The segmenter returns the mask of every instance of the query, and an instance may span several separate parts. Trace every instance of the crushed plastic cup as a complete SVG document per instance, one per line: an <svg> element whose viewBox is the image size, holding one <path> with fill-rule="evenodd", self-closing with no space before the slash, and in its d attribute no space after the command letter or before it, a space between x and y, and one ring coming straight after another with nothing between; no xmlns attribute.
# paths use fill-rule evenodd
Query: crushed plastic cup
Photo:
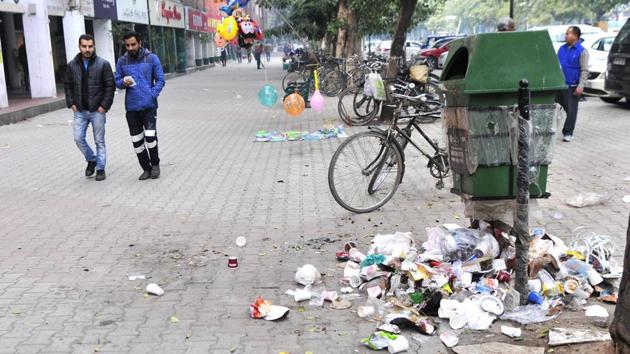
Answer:
<svg viewBox="0 0 630 354"><path fill-rule="evenodd" d="M165 293L163 289L158 285L154 283L149 283L146 288L146 292L153 295L160 296L164 294Z"/></svg>
<svg viewBox="0 0 630 354"><path fill-rule="evenodd" d="M306 264L297 269L295 276L295 281L300 284L306 286L311 285L317 283L321 280L321 275L315 266L310 264Z"/></svg>
<svg viewBox="0 0 630 354"><path fill-rule="evenodd" d="M393 340L388 341L388 351L393 354L398 353L400 353L409 349L409 342L404 336L400 335Z"/></svg>
<svg viewBox="0 0 630 354"><path fill-rule="evenodd" d="M473 250L473 254L476 258L489 257L494 258L498 256L500 251L499 245L495 238L489 234L485 234L477 244Z"/></svg>
<svg viewBox="0 0 630 354"><path fill-rule="evenodd" d="M240 236L236 238L235 242L238 247L244 247L246 245L247 241L246 237Z"/></svg>
<svg viewBox="0 0 630 354"><path fill-rule="evenodd" d="M228 260L228 268L229 268L233 269L238 268L238 259L235 257L229 257Z"/></svg>
<svg viewBox="0 0 630 354"><path fill-rule="evenodd" d="M312 295L312 294L310 291L302 289L296 289L294 292L294 298L296 302L304 301L307 300L311 299Z"/></svg>
<svg viewBox="0 0 630 354"><path fill-rule="evenodd" d="M589 283L594 286L599 284L603 282L603 278L602 277L596 270L591 268L587 271L587 275Z"/></svg>
<svg viewBox="0 0 630 354"><path fill-rule="evenodd" d="M266 320L270 321L274 321L283 318L287 316L290 310L289 308L281 306L271 305L269 309L268 314L263 318Z"/></svg>
<svg viewBox="0 0 630 354"><path fill-rule="evenodd" d="M520 328L517 328L503 325L502 327L501 325L501 333L509 337L514 338L520 337L522 334L522 332Z"/></svg>
<svg viewBox="0 0 630 354"><path fill-rule="evenodd" d="M480 304L482 309L488 312L498 316L504 312L504 308L503 304L500 299L494 296L489 295L487 296L483 296L480 300Z"/></svg>
<svg viewBox="0 0 630 354"><path fill-rule="evenodd" d="M372 306L359 306L357 309L357 315L362 318L366 318L370 317L375 314L375 308Z"/></svg>
<svg viewBox="0 0 630 354"><path fill-rule="evenodd" d="M451 348L457 345L459 338L454 334L450 332L443 332L440 336L441 341L443 342L446 347Z"/></svg>

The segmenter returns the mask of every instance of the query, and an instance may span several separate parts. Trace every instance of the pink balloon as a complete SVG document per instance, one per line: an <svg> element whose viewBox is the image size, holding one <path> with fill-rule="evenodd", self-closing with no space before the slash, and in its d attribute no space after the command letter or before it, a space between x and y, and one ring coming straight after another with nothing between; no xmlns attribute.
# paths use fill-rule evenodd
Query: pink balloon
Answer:
<svg viewBox="0 0 630 354"><path fill-rule="evenodd" d="M323 110L325 106L325 104L324 99L319 90L316 90L310 100L311 108L314 110L318 112Z"/></svg>

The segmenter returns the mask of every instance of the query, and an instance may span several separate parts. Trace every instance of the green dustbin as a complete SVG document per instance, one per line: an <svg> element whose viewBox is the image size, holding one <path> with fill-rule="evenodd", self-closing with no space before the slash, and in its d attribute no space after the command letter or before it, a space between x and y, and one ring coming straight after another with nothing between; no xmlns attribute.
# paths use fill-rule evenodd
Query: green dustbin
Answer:
<svg viewBox="0 0 630 354"><path fill-rule="evenodd" d="M516 193L518 124L517 108L519 80L526 78L529 82L531 97L530 115L532 126L530 149L530 195L535 198L547 197L547 174L552 155L553 138L555 134L556 117L559 111L555 102L556 91L566 88L563 75L547 31L511 32L480 34L455 41L450 45L448 57L441 78L446 88L446 106L443 112L443 125L449 153L449 159L453 173L453 193L476 200L513 199Z"/></svg>

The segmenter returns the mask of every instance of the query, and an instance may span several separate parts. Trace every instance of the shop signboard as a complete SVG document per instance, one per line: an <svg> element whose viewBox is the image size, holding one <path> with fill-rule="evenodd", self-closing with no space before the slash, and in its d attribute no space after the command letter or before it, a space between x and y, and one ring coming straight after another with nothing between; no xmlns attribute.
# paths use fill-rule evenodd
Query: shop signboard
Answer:
<svg viewBox="0 0 630 354"><path fill-rule="evenodd" d="M157 0L159 1L148 0L152 3L150 12L151 24L153 26L162 26L180 28L185 28L184 7L181 3L169 0Z"/></svg>
<svg viewBox="0 0 630 354"><path fill-rule="evenodd" d="M94 13L95 13L94 17L98 18L105 19L117 20L117 11L116 0L94 0Z"/></svg>
<svg viewBox="0 0 630 354"><path fill-rule="evenodd" d="M191 31L204 32L209 32L208 21L208 17L207 13L201 11L190 7L186 7L186 29Z"/></svg>
<svg viewBox="0 0 630 354"><path fill-rule="evenodd" d="M148 19L147 0L117 0L117 16L119 21L132 22L130 23L148 24Z"/></svg>

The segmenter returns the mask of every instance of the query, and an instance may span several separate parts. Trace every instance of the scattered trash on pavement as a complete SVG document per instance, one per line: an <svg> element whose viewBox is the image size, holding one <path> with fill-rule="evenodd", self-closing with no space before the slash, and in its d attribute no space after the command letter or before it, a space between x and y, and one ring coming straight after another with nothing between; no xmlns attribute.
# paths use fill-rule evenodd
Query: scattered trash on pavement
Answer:
<svg viewBox="0 0 630 354"><path fill-rule="evenodd" d="M607 193L600 193L587 192L583 193L580 193L571 197L566 200L566 203L571 206L578 208L586 207L605 203L612 197Z"/></svg>
<svg viewBox="0 0 630 354"><path fill-rule="evenodd" d="M519 346L507 343L495 342L489 342L489 343L461 346L452 349L456 354L503 354L507 353L514 354L545 354L545 347L537 347Z"/></svg>
<svg viewBox="0 0 630 354"><path fill-rule="evenodd" d="M630 203L630 195L625 195L622 199L624 203Z"/></svg>
<svg viewBox="0 0 630 354"><path fill-rule="evenodd" d="M246 245L247 241L246 237L240 236L236 238L235 242L238 247L244 247Z"/></svg>
<svg viewBox="0 0 630 354"><path fill-rule="evenodd" d="M228 268L229 268L233 269L238 268L238 261L237 257L229 257L228 260Z"/></svg>
<svg viewBox="0 0 630 354"><path fill-rule="evenodd" d="M520 337L522 333L521 329L519 328L512 327L503 325L502 327L501 325L501 333L509 337L514 338Z"/></svg>
<svg viewBox="0 0 630 354"><path fill-rule="evenodd" d="M250 305L250 316L255 319L263 318L267 320L272 321L284 318L287 316L290 310L289 308L281 306L273 305L268 301L261 297L258 297L253 304Z"/></svg>
<svg viewBox="0 0 630 354"><path fill-rule="evenodd" d="M344 127L341 125L337 127L324 127L314 131L271 131L261 130L256 133L255 142L276 142L299 141L316 141L328 139L343 138L347 137Z"/></svg>
<svg viewBox="0 0 630 354"><path fill-rule="evenodd" d="M144 275L129 275L128 278L130 281L141 280L146 280L146 276Z"/></svg>
<svg viewBox="0 0 630 354"><path fill-rule="evenodd" d="M295 275L295 281L299 284L306 286L312 285L321 281L321 275L319 271L318 271L316 267L310 264L307 264L298 268Z"/></svg>
<svg viewBox="0 0 630 354"><path fill-rule="evenodd" d="M607 309L599 305L591 305L593 306L588 306L584 308L585 312L585 316L590 317L608 317L609 315Z"/></svg>

